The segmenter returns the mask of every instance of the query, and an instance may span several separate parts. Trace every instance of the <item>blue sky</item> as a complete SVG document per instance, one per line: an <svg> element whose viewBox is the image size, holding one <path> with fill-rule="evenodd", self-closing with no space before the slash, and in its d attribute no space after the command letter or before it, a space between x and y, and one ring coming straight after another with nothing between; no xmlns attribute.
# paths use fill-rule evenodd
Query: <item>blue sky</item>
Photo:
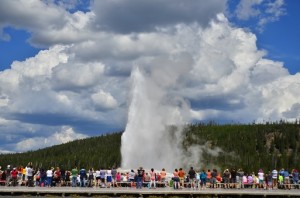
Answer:
<svg viewBox="0 0 300 198"><path fill-rule="evenodd" d="M160 0L142 1L138 0L108 1L84 1L78 0L66 1L50 0L29 2L25 0L3 0L0 11L0 134L5 134L5 143L0 148L0 152L15 152L40 148L94 135L126 129L129 112L136 110L131 105L135 100L135 82L131 74L134 68L140 68L147 82L143 90L145 96L153 97L156 105L161 109L165 106L178 110L182 119L188 122L214 120L218 122L237 122L242 123L272 121L283 119L292 121L300 117L299 89L300 71L300 42L299 1L289 0L209 0ZM165 114L165 112L156 112L156 114ZM32 145L37 140L40 144ZM173 122L162 120L158 122Z"/></svg>

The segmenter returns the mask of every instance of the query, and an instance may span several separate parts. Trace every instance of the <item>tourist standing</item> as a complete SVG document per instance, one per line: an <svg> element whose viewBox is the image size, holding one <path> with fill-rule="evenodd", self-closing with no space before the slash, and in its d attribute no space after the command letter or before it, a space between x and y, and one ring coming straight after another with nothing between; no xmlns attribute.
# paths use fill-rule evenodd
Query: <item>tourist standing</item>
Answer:
<svg viewBox="0 0 300 198"><path fill-rule="evenodd" d="M80 178L80 187L86 187L86 183L87 175L86 170L83 168L81 168L79 172Z"/></svg>
<svg viewBox="0 0 300 198"><path fill-rule="evenodd" d="M185 178L185 171L181 168L179 168L178 175L179 176L179 180L180 188L184 188Z"/></svg>
<svg viewBox="0 0 300 198"><path fill-rule="evenodd" d="M195 189L195 185L196 175L195 169L194 171L193 167L190 167L190 169L188 173L190 181L190 187L193 189Z"/></svg>
<svg viewBox="0 0 300 198"><path fill-rule="evenodd" d="M15 167L14 169L13 167L13 169L10 173L12 181L12 186L17 186L17 180L18 172Z"/></svg>
<svg viewBox="0 0 300 198"><path fill-rule="evenodd" d="M203 171L200 173L200 183L201 189L205 189L206 187L207 174L206 174L205 170L201 170Z"/></svg>
<svg viewBox="0 0 300 198"><path fill-rule="evenodd" d="M173 173L173 185L174 189L178 189L179 187L179 173L177 169L175 169Z"/></svg>
<svg viewBox="0 0 300 198"><path fill-rule="evenodd" d="M144 172L145 172L141 166L137 171L137 183L136 188L138 189L142 189L143 181Z"/></svg>
<svg viewBox="0 0 300 198"><path fill-rule="evenodd" d="M130 186L133 187L134 187L135 177L136 175L133 169L129 172L128 178L130 182Z"/></svg>
<svg viewBox="0 0 300 198"><path fill-rule="evenodd" d="M299 189L299 173L297 169L293 169L292 174L293 182L295 189Z"/></svg>
<svg viewBox="0 0 300 198"><path fill-rule="evenodd" d="M230 179L231 175L229 171L229 169L225 169L224 173L223 171L224 186L225 190L226 188L230 188L229 183L230 185Z"/></svg>
<svg viewBox="0 0 300 198"><path fill-rule="evenodd" d="M165 181L166 183L166 173L165 168L162 168L161 173L160 171L161 178L161 182L163 185L164 188L166 185Z"/></svg>
<svg viewBox="0 0 300 198"><path fill-rule="evenodd" d="M240 168L240 170L239 168L237 172L238 180L238 187L240 188L244 188L243 180L244 172L242 168Z"/></svg>
<svg viewBox="0 0 300 198"><path fill-rule="evenodd" d="M275 168L272 172L272 189L278 188L277 187L278 173L278 172Z"/></svg>
<svg viewBox="0 0 300 198"><path fill-rule="evenodd" d="M150 187L151 189L153 184L153 188L156 188L156 174L153 168L151 168L151 170L149 174L150 174Z"/></svg>
<svg viewBox="0 0 300 198"><path fill-rule="evenodd" d="M259 169L258 174L259 184L259 188L264 188L264 185L263 187L264 183L264 173L262 169Z"/></svg>
<svg viewBox="0 0 300 198"><path fill-rule="evenodd" d="M77 185L78 170L77 167L75 167L71 170L72 178L72 187L76 187Z"/></svg>
<svg viewBox="0 0 300 198"><path fill-rule="evenodd" d="M51 187L52 186L52 182L53 172L52 168L50 168L46 171L47 179L47 187Z"/></svg>

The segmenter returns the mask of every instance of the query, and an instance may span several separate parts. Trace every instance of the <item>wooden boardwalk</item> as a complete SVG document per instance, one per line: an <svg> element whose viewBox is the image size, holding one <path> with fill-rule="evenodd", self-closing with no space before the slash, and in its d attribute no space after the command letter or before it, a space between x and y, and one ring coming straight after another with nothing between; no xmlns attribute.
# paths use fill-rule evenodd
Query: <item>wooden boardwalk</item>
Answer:
<svg viewBox="0 0 300 198"><path fill-rule="evenodd" d="M138 190L134 188L85 188L75 187L76 188L68 187L54 187L50 188L44 187L8 187L0 186L0 196L27 196L45 196L74 197L124 197L158 197L193 197L197 198L198 197L214 198L247 197L300 197L300 189L284 190L273 190L251 189L209 189L201 190L185 189L175 190L169 187L163 188L152 189L144 188Z"/></svg>

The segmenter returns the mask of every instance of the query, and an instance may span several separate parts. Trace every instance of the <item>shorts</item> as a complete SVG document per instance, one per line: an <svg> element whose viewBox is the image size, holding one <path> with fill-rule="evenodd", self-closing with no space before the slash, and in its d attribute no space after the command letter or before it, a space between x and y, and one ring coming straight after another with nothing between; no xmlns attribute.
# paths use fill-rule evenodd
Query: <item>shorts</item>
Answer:
<svg viewBox="0 0 300 198"><path fill-rule="evenodd" d="M179 182L179 178L177 177L173 177L173 181L175 182Z"/></svg>
<svg viewBox="0 0 300 198"><path fill-rule="evenodd" d="M200 181L202 185L206 185L206 179L200 179Z"/></svg>
<svg viewBox="0 0 300 198"><path fill-rule="evenodd" d="M107 176L107 182L112 182L112 176Z"/></svg>

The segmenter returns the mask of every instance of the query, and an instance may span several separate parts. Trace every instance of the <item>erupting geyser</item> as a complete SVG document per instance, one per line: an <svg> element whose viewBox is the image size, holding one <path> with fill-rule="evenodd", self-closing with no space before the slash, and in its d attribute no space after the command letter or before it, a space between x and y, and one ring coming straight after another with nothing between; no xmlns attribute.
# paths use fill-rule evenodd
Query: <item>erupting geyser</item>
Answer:
<svg viewBox="0 0 300 198"><path fill-rule="evenodd" d="M171 97L166 90L173 82L168 81L167 85L158 83L161 81L154 80L154 73L147 75L137 67L132 72L131 76L132 84L131 101L128 114L128 121L125 131L122 136L121 155L122 153L122 168L127 169L135 169L141 166L145 168L154 168L158 169L165 168L170 171L175 167L181 166L183 161L181 145L182 136L182 127L186 121L182 115L186 104L180 99L175 97ZM176 82L176 76L172 81Z"/></svg>

